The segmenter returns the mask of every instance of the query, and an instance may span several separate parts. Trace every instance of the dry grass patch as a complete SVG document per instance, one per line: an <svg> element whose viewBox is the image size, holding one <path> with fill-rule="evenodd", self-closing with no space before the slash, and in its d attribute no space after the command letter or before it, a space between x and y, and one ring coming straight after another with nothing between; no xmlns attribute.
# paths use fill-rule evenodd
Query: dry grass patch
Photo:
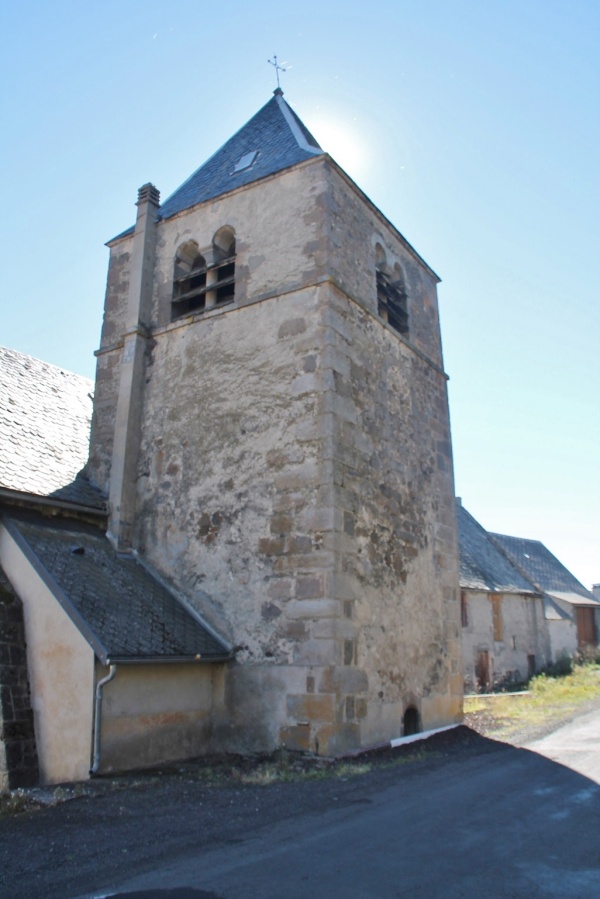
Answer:
<svg viewBox="0 0 600 899"><path fill-rule="evenodd" d="M319 780L329 777L337 777L344 780L369 773L372 768L371 763L347 762L337 762L333 760L306 759L290 764L283 762L265 763L250 771L243 771L233 772L235 778L245 785L262 786L267 786L274 783Z"/></svg>
<svg viewBox="0 0 600 899"><path fill-rule="evenodd" d="M600 700L600 664L585 664L574 667L570 674L555 677L541 674L530 681L528 692L520 694L498 694L487 696L466 696L464 706L466 722L480 732L498 739L508 740L521 730L550 727L568 718L586 704Z"/></svg>

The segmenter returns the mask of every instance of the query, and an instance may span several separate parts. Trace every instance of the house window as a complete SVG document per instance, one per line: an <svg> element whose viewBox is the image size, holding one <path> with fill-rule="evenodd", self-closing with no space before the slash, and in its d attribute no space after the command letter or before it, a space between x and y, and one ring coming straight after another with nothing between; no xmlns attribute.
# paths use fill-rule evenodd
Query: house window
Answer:
<svg viewBox="0 0 600 899"><path fill-rule="evenodd" d="M468 627L468 608L467 595L465 591L461 591L461 623L463 628Z"/></svg>
<svg viewBox="0 0 600 899"><path fill-rule="evenodd" d="M493 630L494 641L499 642L503 642L503 630L502 607L502 594L490 594L490 600L492 604Z"/></svg>
<svg viewBox="0 0 600 899"><path fill-rule="evenodd" d="M171 316L172 320L233 302L235 294L235 235L231 228L223 228L215 234L212 245L201 253L195 241L189 241L179 248L175 262L174 283Z"/></svg>
<svg viewBox="0 0 600 899"><path fill-rule="evenodd" d="M376 248L376 280L378 313L395 331L406 336L409 332L408 309L408 300L403 271L398 263L390 270L383 248L378 244Z"/></svg>

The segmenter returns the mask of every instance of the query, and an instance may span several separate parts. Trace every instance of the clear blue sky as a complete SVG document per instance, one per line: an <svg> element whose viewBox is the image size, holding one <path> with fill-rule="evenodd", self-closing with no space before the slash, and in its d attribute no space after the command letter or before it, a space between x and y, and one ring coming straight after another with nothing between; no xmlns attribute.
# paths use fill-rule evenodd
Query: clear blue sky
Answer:
<svg viewBox="0 0 600 899"><path fill-rule="evenodd" d="M321 142L442 277L439 290L446 367L449 373L457 494L487 529L542 540L587 587L600 580L600 305L598 295L600 101L600 2L591 0L389 0L364 5L310 0L297 4L232 0L222 5L196 0L105 0L101 3L33 0L2 5L0 66L2 78L2 308L0 343L93 377L101 323L108 252L102 244L134 221L137 187L152 180L165 198L269 99L276 80L267 59L276 53L291 66L281 79L286 98Z"/></svg>

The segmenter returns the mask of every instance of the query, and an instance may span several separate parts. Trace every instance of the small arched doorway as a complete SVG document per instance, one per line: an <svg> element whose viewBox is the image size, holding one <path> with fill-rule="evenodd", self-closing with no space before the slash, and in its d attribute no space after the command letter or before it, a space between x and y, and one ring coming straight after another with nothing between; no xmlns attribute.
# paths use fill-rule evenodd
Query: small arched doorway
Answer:
<svg viewBox="0 0 600 899"><path fill-rule="evenodd" d="M420 719L418 710L413 706L409 706L406 710L403 717L403 736L410 736L420 732Z"/></svg>

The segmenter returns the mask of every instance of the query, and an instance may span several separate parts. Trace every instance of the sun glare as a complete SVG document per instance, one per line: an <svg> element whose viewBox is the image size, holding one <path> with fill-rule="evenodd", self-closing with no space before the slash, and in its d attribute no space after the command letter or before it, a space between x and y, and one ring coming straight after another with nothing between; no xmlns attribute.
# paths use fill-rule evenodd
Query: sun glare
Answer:
<svg viewBox="0 0 600 899"><path fill-rule="evenodd" d="M342 124L330 118L315 118L311 123L311 130L319 142L320 146L355 180L360 180L368 165L368 146L358 132L358 128Z"/></svg>

